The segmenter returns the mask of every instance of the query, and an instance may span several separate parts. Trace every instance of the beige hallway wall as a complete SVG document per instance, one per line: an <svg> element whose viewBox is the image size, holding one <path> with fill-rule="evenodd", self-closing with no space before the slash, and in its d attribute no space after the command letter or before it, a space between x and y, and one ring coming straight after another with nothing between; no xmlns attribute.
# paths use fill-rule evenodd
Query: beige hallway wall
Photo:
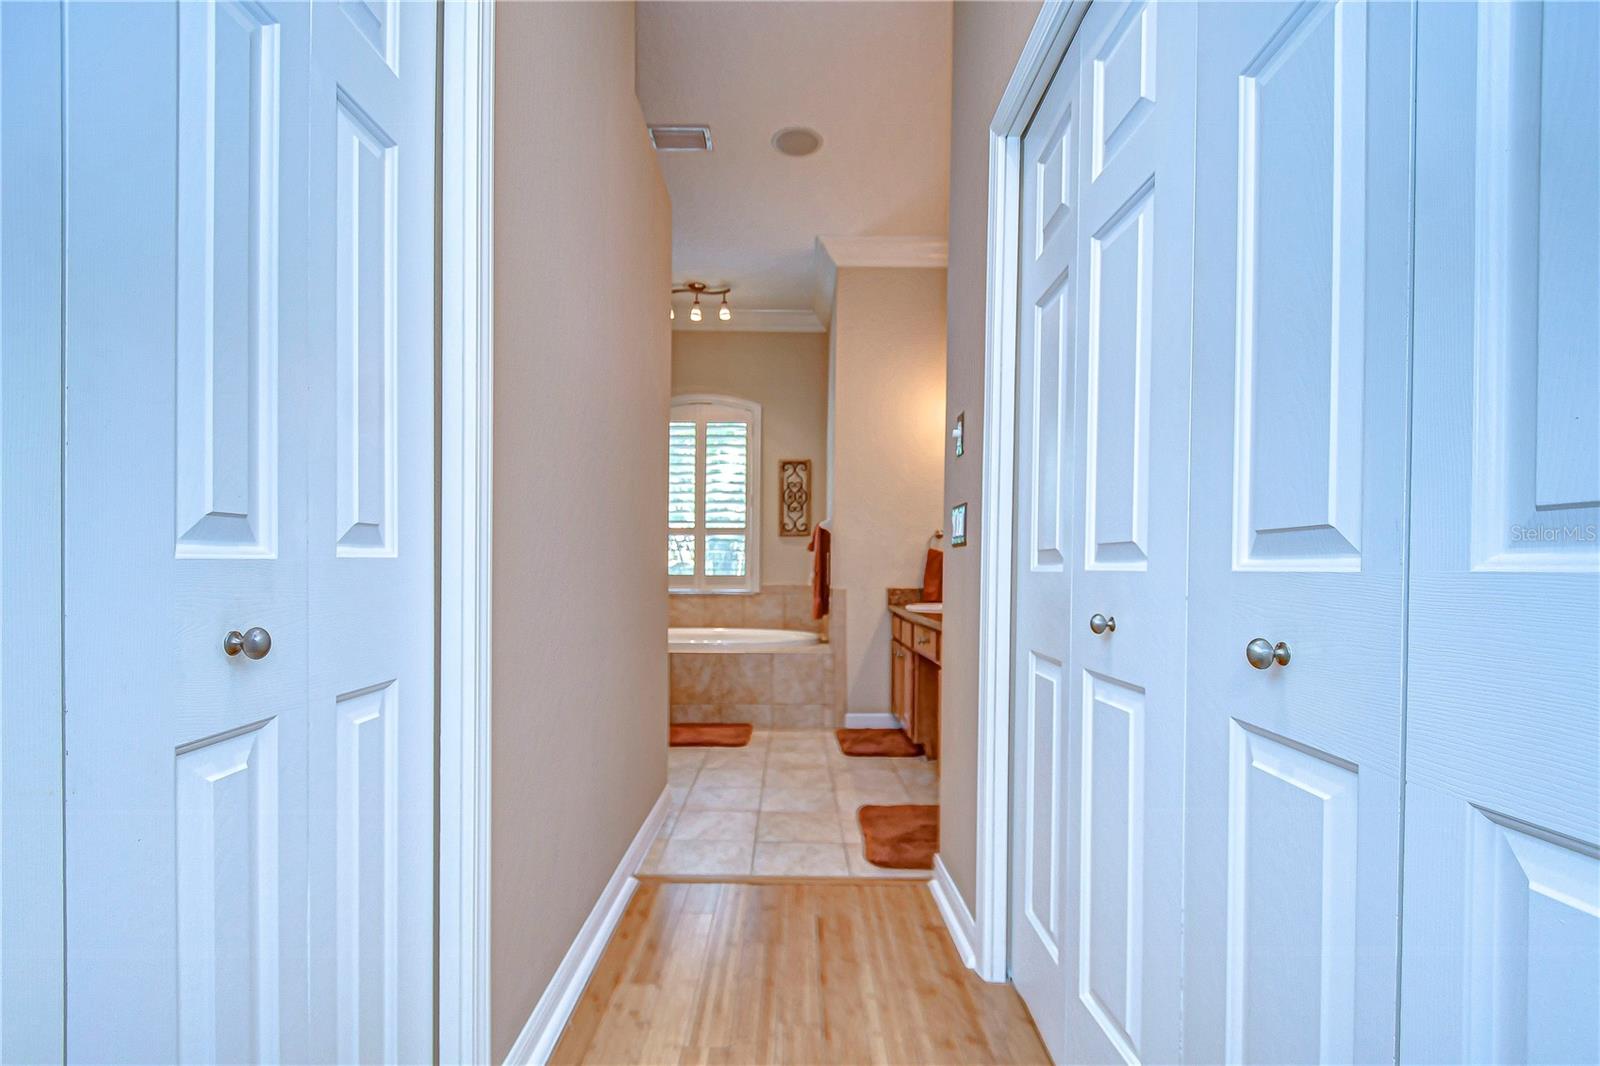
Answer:
<svg viewBox="0 0 1600 1066"><path fill-rule="evenodd" d="M672 394L715 393L756 401L762 405L762 467L760 510L762 585L804 585L810 582L811 556L807 549L809 538L779 536L778 464L781 459L810 459L812 463L812 521L820 521L825 514L828 340L825 333L734 332L719 330L677 330L672 337Z"/></svg>
<svg viewBox="0 0 1600 1066"><path fill-rule="evenodd" d="M496 13L495 184L495 401L493 561L492 970L491 1023L494 1060L502 1061L665 783L667 710L666 599L662 544L671 345L665 303L670 281L670 206L634 94L634 14L632 4L500 4Z"/></svg>
<svg viewBox="0 0 1600 1066"><path fill-rule="evenodd" d="M948 285L947 427L965 412L965 454L957 460L947 448L944 472L945 507L967 501L969 548L948 553L945 563L945 612L943 618L941 752L941 857L970 909L976 896L976 794L979 580L979 539L983 437L986 263L987 255L989 125L1041 5L1036 2L956 2L955 6Z"/></svg>
<svg viewBox="0 0 1600 1066"><path fill-rule="evenodd" d="M925 268L845 268L838 270L831 322L831 371L833 402L833 587L845 590L847 710L878 713L889 708L889 622L886 589L921 585L928 538L945 523L942 503L945 385L945 271Z"/></svg>

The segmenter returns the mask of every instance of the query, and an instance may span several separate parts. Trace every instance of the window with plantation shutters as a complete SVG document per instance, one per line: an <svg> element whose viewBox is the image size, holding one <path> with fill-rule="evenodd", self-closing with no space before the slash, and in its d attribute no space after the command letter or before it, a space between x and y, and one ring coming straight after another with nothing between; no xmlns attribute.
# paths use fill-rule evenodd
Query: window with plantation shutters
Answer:
<svg viewBox="0 0 1600 1066"><path fill-rule="evenodd" d="M759 589L757 506L759 470L760 405L727 397L687 396L674 399L669 424L667 547L668 588L682 592L745 592Z"/></svg>

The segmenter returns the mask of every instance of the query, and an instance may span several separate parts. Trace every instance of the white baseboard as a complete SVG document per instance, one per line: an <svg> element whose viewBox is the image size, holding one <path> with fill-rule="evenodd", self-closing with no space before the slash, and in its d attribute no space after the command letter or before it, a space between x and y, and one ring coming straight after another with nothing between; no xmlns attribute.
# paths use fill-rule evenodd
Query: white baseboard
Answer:
<svg viewBox="0 0 1600 1066"><path fill-rule="evenodd" d="M845 727L852 729L897 729L902 728L900 721L890 712L847 712L845 716Z"/></svg>
<svg viewBox="0 0 1600 1066"><path fill-rule="evenodd" d="M954 944L963 963L969 968L976 968L976 957L974 949L977 939L976 920L967 907L942 860L942 856L935 854L933 875L928 884Z"/></svg>
<svg viewBox="0 0 1600 1066"><path fill-rule="evenodd" d="M669 810L668 792L664 789L640 828L546 988L506 1058L507 1065L544 1064L549 1059L637 884L633 875L640 866Z"/></svg>

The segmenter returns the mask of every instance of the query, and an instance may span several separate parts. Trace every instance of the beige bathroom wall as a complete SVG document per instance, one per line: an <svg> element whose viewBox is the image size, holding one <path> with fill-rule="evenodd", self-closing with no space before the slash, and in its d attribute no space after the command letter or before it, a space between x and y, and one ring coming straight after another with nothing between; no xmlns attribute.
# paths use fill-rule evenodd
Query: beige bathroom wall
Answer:
<svg viewBox="0 0 1600 1066"><path fill-rule="evenodd" d="M670 283L670 205L634 94L633 4L504 4L497 6L494 174L495 371L493 570L492 960L491 1020L493 1059L502 1062L629 844L666 784L668 663L663 641L667 612L662 548L671 345L664 303Z"/></svg>
<svg viewBox="0 0 1600 1066"><path fill-rule="evenodd" d="M944 525L942 448L944 444L946 291L945 270L921 268L846 268L838 270L831 321L833 495L832 500L833 586L845 590L845 703L850 712L880 712L889 709L889 620L885 596L889 587L921 586L928 538Z"/></svg>
<svg viewBox="0 0 1600 1066"><path fill-rule="evenodd" d="M756 401L762 405L762 472L760 508L762 586L810 584L811 556L807 549L809 538L779 536L778 467L780 459L811 459L812 468L813 523L825 514L827 403L827 335L822 333L771 333L698 330L674 332L672 340L672 393L716 393Z"/></svg>
<svg viewBox="0 0 1600 1066"><path fill-rule="evenodd" d="M974 905L976 880L976 831L979 574L978 539L983 453L984 362L988 200L988 127L1040 8L1038 2L963 2L954 4L954 51L948 280L948 356L946 390L946 429L951 428L958 414L965 412L965 450L960 460L947 447L944 469L945 507L967 501L969 548L947 553L945 564L945 612L943 618L941 740L941 858L970 909Z"/></svg>

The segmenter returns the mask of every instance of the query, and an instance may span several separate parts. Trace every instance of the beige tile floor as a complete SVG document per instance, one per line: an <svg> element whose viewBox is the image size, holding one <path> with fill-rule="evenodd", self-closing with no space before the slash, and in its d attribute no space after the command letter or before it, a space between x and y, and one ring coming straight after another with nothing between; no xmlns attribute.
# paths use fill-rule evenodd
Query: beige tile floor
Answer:
<svg viewBox="0 0 1600 1066"><path fill-rule="evenodd" d="M757 876L929 878L929 872L883 869L865 861L855 809L864 804L938 803L938 765L924 759L854 758L843 755L831 730L777 731L757 728L747 748L673 748L669 754L670 812L639 873L669 876Z"/></svg>

